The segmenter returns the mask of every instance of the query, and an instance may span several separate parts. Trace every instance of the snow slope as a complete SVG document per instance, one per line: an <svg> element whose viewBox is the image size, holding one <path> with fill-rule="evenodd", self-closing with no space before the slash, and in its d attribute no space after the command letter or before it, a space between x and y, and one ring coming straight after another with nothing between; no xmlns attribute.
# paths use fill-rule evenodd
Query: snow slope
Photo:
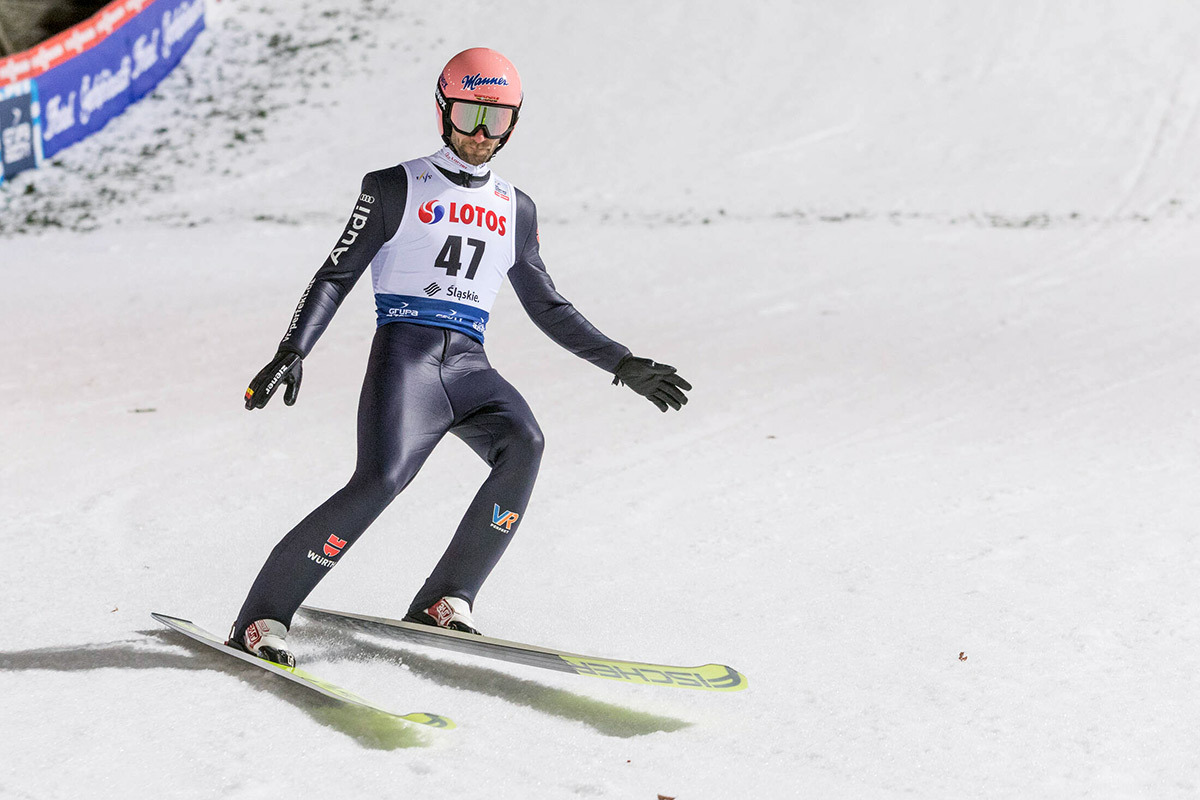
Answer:
<svg viewBox="0 0 1200 800"><path fill-rule="evenodd" d="M929 2L920 11L889 4L459 4L418 9L370 0L268 4L221 0L181 69L106 131L0 191L0 268L13 290L0 295L0 541L7 556L0 611L0 798L346 796L453 798L1193 797L1200 783L1197 625L1200 278L1196 271L1200 82L1192 57L1200 13L1179 3ZM158 629L148 612L180 614L221 632L276 539L351 474L356 399L374 323L370 291L358 288L309 359L299 404L246 414L239 397L282 333L300 292L340 232L362 173L434 149L431 81L448 55L481 42L507 52L528 84L521 126L496 168L539 201L543 252L560 288L601 328L639 353L675 364L696 387L683 413L665 415L544 339L505 291L488 326L490 359L528 398L548 438L541 478L519 537L481 594L476 617L489 634L606 655L689 664L723 660L750 676L748 692L716 695L619 685L415 649L364 647L312 625L295 628L297 654L310 670L399 712L430 710L456 719L457 731L417 737L333 708ZM451 440L310 598L315 605L396 616L432 566L486 467Z"/></svg>

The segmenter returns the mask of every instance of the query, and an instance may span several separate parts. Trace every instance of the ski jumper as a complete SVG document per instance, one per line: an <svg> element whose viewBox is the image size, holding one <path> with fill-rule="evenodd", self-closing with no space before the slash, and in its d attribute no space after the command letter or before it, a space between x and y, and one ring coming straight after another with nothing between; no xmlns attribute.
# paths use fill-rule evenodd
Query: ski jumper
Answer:
<svg viewBox="0 0 1200 800"><path fill-rule="evenodd" d="M237 633L257 619L275 619L290 627L295 610L354 542L408 484L446 432L453 433L490 465L491 471L466 510L449 546L408 608L420 612L445 596L459 596L470 604L507 547L525 513L538 470L543 444L541 430L523 397L488 363L483 344L492 304L506 275L524 308L538 327L562 346L610 373L630 351L597 331L556 289L539 255L536 209L530 197L491 173L474 177L447 147L438 153L366 175L346 229L303 295L280 347L306 357L359 277L370 265L377 310L376 329L359 403L356 468L348 483L300 522L275 546L254 582L235 623Z"/></svg>

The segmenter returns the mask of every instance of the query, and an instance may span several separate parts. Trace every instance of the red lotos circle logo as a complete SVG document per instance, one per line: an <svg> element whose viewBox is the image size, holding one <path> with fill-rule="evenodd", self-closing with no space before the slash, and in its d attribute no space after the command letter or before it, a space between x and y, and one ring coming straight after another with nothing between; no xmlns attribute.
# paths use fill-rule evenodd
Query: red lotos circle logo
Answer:
<svg viewBox="0 0 1200 800"><path fill-rule="evenodd" d="M436 199L427 202L420 206L418 212L418 218L422 223L433 224L441 220L445 214L445 208Z"/></svg>

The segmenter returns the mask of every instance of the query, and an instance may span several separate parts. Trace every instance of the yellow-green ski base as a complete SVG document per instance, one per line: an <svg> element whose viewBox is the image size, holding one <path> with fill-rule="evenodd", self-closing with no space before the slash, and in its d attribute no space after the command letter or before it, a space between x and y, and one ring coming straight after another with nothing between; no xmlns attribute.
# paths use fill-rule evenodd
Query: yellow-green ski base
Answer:
<svg viewBox="0 0 1200 800"><path fill-rule="evenodd" d="M747 688L748 684L746 677L729 666L712 664L695 667L681 667L609 660L562 653L558 656L578 674L631 683L716 691L739 691Z"/></svg>
<svg viewBox="0 0 1200 800"><path fill-rule="evenodd" d="M615 660L576 654L536 646L391 619L301 606L299 610L302 615L319 622L351 629L411 644L425 645L545 669L642 685L663 686L709 691L739 691L748 688L747 677L728 666L719 664L686 667Z"/></svg>

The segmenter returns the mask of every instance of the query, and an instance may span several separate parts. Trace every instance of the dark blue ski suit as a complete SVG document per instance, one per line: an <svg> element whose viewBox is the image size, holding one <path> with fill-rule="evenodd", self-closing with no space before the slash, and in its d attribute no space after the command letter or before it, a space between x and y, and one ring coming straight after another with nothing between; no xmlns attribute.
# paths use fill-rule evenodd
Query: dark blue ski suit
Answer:
<svg viewBox="0 0 1200 800"><path fill-rule="evenodd" d="M491 466L491 472L468 507L448 547L409 607L410 612L423 610L445 596L457 596L473 604L476 594L506 549L524 514L537 474L543 447L542 432L522 396L488 364L481 336L464 326L427 315L423 319L381 316L359 402L356 469L348 483L294 527L274 548L251 588L234 626L236 635L257 619L276 619L290 626L294 612L329 570L412 479L446 432L454 433ZM280 350L307 356L344 298L380 251L398 232L409 193L409 177L401 165L365 175L361 195L372 199L376 213L353 219L356 235L348 246L343 240L318 271L300 303ZM536 209L530 197L515 189L515 261L506 276L531 319L554 341L604 370L612 373L630 350L603 335L558 293L539 255ZM454 184L475 187L488 179L437 169Z"/></svg>

